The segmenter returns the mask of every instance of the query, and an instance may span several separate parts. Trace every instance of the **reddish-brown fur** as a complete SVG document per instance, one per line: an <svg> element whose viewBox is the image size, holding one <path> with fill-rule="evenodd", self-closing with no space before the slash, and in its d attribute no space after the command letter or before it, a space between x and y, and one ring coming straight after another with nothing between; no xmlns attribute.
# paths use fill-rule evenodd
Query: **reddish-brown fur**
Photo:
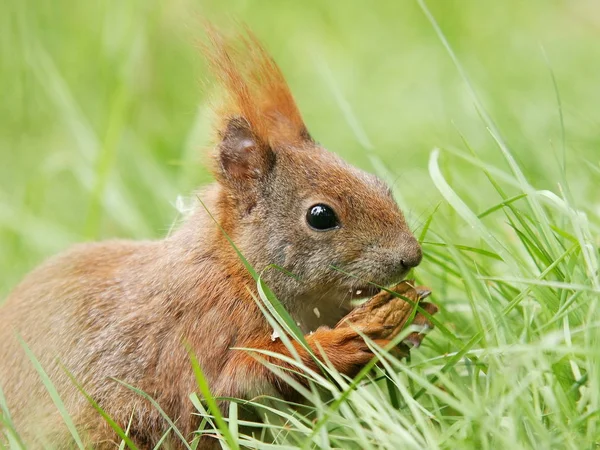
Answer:
<svg viewBox="0 0 600 450"><path fill-rule="evenodd" d="M230 347L255 348L290 354L280 340L271 340L272 330L255 303L256 285L220 229L200 204L175 234L162 240L143 242L117 241L79 245L49 260L27 276L0 309L0 380L16 427L27 444L38 447L43 440L59 447L69 446L68 431L15 336L20 335L31 348L58 389L67 408L89 443L98 448L116 448L117 438L65 375L63 365L124 429L131 418L131 438L142 448L151 448L168 427L162 417L147 401L112 380L118 378L153 396L188 438L197 426L189 396L197 388L185 344L195 353L215 395L245 398L274 390L285 398L294 395L291 389L253 356ZM211 30L208 56L229 98L221 112L215 163L216 182L198 194L210 212L258 272L276 263L298 276L294 279L277 270L265 270L264 279L305 331L318 330L306 338L317 354L321 348L339 371L351 376L373 357L362 340L353 329L328 329L348 311L348 302L357 288L369 291L368 282L386 284L399 280L410 266L418 265L421 253L386 185L380 180L349 165L311 140L279 69L250 33L234 42ZM313 231L305 223L306 210L315 203L326 203L334 208L343 226L330 232ZM305 363L316 370L315 362L299 349ZM356 278L332 269L332 265L354 274ZM312 312L316 306L322 311L320 320ZM366 330L376 339L376 330Z"/></svg>

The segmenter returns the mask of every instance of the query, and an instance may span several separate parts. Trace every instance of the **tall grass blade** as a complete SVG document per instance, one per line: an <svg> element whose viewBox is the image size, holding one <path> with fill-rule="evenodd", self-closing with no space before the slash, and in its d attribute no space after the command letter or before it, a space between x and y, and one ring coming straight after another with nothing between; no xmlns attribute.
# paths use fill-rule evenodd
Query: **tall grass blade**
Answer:
<svg viewBox="0 0 600 450"><path fill-rule="evenodd" d="M78 448L82 450L85 448L82 440L69 413L56 388L37 358L23 339L19 335L17 339L37 372L41 380L69 431Z"/></svg>

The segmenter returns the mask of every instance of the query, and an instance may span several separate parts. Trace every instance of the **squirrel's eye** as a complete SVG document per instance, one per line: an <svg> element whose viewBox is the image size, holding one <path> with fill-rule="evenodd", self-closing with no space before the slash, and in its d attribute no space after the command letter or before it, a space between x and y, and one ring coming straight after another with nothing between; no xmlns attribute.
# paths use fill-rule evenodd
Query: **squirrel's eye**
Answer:
<svg viewBox="0 0 600 450"><path fill-rule="evenodd" d="M318 231L324 231L333 229L339 227L339 222L335 213L331 207L323 204L317 204L309 208L307 212L306 219L310 227Z"/></svg>

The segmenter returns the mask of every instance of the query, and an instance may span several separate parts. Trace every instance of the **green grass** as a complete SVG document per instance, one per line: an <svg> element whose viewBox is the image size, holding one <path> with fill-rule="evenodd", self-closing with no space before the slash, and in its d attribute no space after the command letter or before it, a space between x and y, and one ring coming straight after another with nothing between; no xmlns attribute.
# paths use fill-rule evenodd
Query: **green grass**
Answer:
<svg viewBox="0 0 600 450"><path fill-rule="evenodd" d="M340 2L177 1L146 0L93 2L9 0L0 7L0 267L0 297L4 296L30 268L74 242L114 237L153 238L166 234L176 216L175 199L211 179L201 160L211 130L208 103L212 88L202 82L206 68L194 44L201 35L202 16L224 24L231 15L248 23L274 55L288 79L313 136L346 159L389 180L416 234L424 241L425 259L414 275L433 290L433 299L441 308L438 327L408 362L400 363L381 353L386 370L365 376L357 390L333 371L312 375L312 384L332 393L329 401L305 389L313 404L301 412L261 405L270 420L251 437L233 405L229 420L211 416L210 409L192 395L207 428L219 428L232 446L266 448L256 441L261 435L277 448L446 448L451 449L596 448L600 442L600 312L599 236L600 224L599 90L596 75L600 73L599 12L596 2L547 0L488 2L429 1L424 11L418 1ZM286 326L285 318L263 290L265 311L274 326ZM10 448L22 448L6 414L2 417Z"/></svg>

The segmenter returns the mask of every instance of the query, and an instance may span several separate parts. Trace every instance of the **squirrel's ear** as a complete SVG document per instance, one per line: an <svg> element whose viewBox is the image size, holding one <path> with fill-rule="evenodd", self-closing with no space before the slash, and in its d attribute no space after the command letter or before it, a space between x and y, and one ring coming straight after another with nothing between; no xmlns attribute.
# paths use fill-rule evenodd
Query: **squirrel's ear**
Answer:
<svg viewBox="0 0 600 450"><path fill-rule="evenodd" d="M234 117L229 120L220 135L220 142L218 146L218 167L221 177L225 180L239 182L262 178L270 171L275 161L275 156L269 146L263 142L253 133L249 123L243 117Z"/></svg>

